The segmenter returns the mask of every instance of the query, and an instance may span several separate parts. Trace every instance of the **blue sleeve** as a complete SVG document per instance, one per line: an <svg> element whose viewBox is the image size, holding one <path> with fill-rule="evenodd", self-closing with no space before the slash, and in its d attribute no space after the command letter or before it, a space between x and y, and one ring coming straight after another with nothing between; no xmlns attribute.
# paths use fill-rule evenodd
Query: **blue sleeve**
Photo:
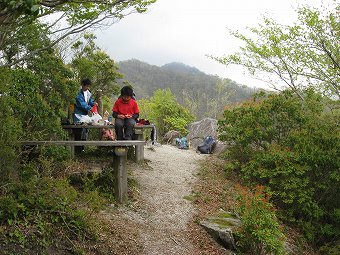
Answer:
<svg viewBox="0 0 340 255"><path fill-rule="evenodd" d="M95 104L95 102L93 98L91 96L88 103L92 108Z"/></svg>
<svg viewBox="0 0 340 255"><path fill-rule="evenodd" d="M91 108L91 107L84 99L84 98L78 95L76 98L76 107L85 111L89 111Z"/></svg>

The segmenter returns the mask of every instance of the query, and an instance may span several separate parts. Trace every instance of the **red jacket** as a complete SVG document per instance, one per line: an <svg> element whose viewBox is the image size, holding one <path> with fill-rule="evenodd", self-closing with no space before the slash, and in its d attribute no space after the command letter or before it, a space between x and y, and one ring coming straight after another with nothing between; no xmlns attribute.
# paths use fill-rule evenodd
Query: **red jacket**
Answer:
<svg viewBox="0 0 340 255"><path fill-rule="evenodd" d="M137 103L134 99L130 99L128 102L124 102L122 98L118 98L114 104L112 111L118 114L119 115L132 115L139 114L139 109Z"/></svg>

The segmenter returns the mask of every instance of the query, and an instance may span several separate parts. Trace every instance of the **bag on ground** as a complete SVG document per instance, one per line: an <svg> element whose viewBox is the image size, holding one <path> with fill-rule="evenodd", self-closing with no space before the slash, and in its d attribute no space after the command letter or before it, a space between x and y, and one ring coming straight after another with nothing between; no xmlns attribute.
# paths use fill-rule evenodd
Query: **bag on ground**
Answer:
<svg viewBox="0 0 340 255"><path fill-rule="evenodd" d="M180 149L189 149L189 147L188 142L186 137L181 137L183 138L176 138L176 146Z"/></svg>
<svg viewBox="0 0 340 255"><path fill-rule="evenodd" d="M211 136L207 136L204 140L202 144L197 147L197 150L203 154L210 154L212 153L214 149L216 144L216 140Z"/></svg>

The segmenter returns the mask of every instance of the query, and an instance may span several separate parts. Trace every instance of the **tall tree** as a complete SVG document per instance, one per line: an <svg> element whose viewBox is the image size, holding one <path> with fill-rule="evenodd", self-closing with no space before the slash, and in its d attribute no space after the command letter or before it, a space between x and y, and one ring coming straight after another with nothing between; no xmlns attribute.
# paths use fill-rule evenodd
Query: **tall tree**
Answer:
<svg viewBox="0 0 340 255"><path fill-rule="evenodd" d="M233 64L245 66L251 74L256 75L262 73L270 74L266 80L276 88L278 88L278 84L283 81L285 85L290 88L302 98L301 89L308 87L312 87L326 95L340 97L340 46L339 42L340 28L339 3L334 10L326 11L321 11L307 7L298 8L298 20L293 26L286 26L278 24L273 20L268 18L264 18L264 23L259 25L259 27L250 29L254 37L246 36L236 31L231 31L231 34L245 43L245 46L241 48L240 52L223 57L215 57L214 59L225 65Z"/></svg>
<svg viewBox="0 0 340 255"><path fill-rule="evenodd" d="M69 36L83 31L91 27L109 25L116 22L131 13L136 12L140 13L145 12L148 6L157 0L65 0L5 0L0 2L0 65L11 65L33 56L39 51L49 49L63 39ZM49 24L44 32L52 38L49 44L42 48L36 49L36 51L29 54L22 55L14 62L7 63L3 56L2 52L5 47L10 44L12 32L24 24L31 23L34 19L38 19Z"/></svg>
<svg viewBox="0 0 340 255"><path fill-rule="evenodd" d="M113 59L106 53L97 46L94 41L97 38L92 34L85 34L84 37L85 41L80 41L76 42L73 46L74 53L74 57L71 62L71 65L77 75L79 80L85 77L90 78L93 84L92 88L93 90L100 89L102 90L104 95L112 94L118 94L119 90L119 87L116 81L118 78L122 78L122 75L118 71L118 67L115 63Z"/></svg>

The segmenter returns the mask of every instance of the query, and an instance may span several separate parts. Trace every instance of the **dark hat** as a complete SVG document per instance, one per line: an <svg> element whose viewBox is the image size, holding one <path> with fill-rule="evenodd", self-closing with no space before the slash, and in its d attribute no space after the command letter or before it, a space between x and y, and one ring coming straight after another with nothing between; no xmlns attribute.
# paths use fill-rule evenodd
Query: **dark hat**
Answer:
<svg viewBox="0 0 340 255"><path fill-rule="evenodd" d="M81 83L83 86L90 85L91 85L91 83L90 79L86 78L82 80Z"/></svg>
<svg viewBox="0 0 340 255"><path fill-rule="evenodd" d="M134 96L133 89L129 86L124 86L121 90L121 96L128 96L132 97Z"/></svg>

